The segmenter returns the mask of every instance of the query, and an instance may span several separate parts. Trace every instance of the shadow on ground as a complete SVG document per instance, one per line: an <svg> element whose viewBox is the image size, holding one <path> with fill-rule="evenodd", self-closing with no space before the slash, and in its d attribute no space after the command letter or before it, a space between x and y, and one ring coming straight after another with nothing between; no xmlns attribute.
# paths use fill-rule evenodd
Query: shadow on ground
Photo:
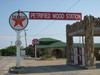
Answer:
<svg viewBox="0 0 100 75"><path fill-rule="evenodd" d="M29 71L23 74L27 74L40 73L46 73L57 72L61 72L70 71L83 70L82 68L77 67L69 65L52 65L48 66L29 66L25 68ZM12 75L10 74L4 74L7 75Z"/></svg>
<svg viewBox="0 0 100 75"><path fill-rule="evenodd" d="M61 72L72 71L85 70L84 68L83 70L83 68L70 65L51 65L47 66L29 66L25 68L29 71L23 74L27 74L40 73L46 73L57 72ZM100 69L100 63L96 63L96 69ZM4 74L7 75L12 75L10 74Z"/></svg>
<svg viewBox="0 0 100 75"><path fill-rule="evenodd" d="M100 69L100 63L96 63L96 69Z"/></svg>
<svg viewBox="0 0 100 75"><path fill-rule="evenodd" d="M77 66L77 68L69 65L55 65L51 66L37 66L39 67L32 66L34 67L30 66L26 68L29 70L29 73L45 73L52 72L56 72L69 71L82 70L82 68L78 68Z"/></svg>

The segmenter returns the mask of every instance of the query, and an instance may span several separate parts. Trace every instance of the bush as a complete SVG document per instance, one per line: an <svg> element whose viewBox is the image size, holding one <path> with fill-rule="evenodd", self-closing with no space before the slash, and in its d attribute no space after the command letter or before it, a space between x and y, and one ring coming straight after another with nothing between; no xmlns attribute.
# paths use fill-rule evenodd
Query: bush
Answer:
<svg viewBox="0 0 100 75"><path fill-rule="evenodd" d="M0 56L2 56L2 53L0 51Z"/></svg>
<svg viewBox="0 0 100 75"><path fill-rule="evenodd" d="M44 55L43 54L42 58L52 58L54 56L50 55L46 55L48 54Z"/></svg>

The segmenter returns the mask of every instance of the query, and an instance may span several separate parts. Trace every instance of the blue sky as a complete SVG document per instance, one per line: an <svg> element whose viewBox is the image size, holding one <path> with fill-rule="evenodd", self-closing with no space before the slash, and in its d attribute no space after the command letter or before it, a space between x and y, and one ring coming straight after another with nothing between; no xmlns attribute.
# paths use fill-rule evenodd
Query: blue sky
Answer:
<svg viewBox="0 0 100 75"><path fill-rule="evenodd" d="M12 44L10 42L12 41L14 46L15 44L16 38L16 34L14 30L10 27L9 22L9 16L14 12L19 10L24 11L36 11L53 12L78 12L82 13L82 19L85 15L89 15L90 14L96 17L100 17L100 0L0 0L0 11L1 9L0 14L0 48L4 48ZM34 38L38 38L38 39L40 38L49 37L57 39L64 41L66 41L66 24L71 24L77 21L66 20L62 21L58 20L54 21L56 20L29 20L29 23L26 29L28 29L27 34L27 39L28 45L31 44L31 40ZM21 34L22 46L25 46L24 36L24 32L22 30ZM97 43L100 43L100 42L99 37L96 37L94 41ZM74 42L79 42L79 40L80 39L76 38L75 37ZM77 1L78 3L75 6L75 4ZM28 15L26 16L29 16L28 13L24 13Z"/></svg>

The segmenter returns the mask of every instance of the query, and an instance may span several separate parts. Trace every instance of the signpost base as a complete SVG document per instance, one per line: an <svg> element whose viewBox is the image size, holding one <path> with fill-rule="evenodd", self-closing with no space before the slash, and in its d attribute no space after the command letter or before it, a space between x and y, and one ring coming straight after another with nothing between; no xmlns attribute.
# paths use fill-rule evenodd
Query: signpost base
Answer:
<svg viewBox="0 0 100 75"><path fill-rule="evenodd" d="M19 67L14 66L14 67L9 68L9 73L13 73L18 74L27 73L28 72L27 68L23 66Z"/></svg>

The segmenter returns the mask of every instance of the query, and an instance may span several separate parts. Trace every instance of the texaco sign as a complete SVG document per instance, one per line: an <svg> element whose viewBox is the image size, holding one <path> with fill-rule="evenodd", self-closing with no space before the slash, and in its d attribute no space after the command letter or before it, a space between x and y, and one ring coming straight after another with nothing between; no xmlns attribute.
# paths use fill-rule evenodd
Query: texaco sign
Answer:
<svg viewBox="0 0 100 75"><path fill-rule="evenodd" d="M9 19L10 26L15 30L21 30L25 29L28 24L28 16L27 18L26 14L22 13L24 12L18 11L13 13L12 13Z"/></svg>

